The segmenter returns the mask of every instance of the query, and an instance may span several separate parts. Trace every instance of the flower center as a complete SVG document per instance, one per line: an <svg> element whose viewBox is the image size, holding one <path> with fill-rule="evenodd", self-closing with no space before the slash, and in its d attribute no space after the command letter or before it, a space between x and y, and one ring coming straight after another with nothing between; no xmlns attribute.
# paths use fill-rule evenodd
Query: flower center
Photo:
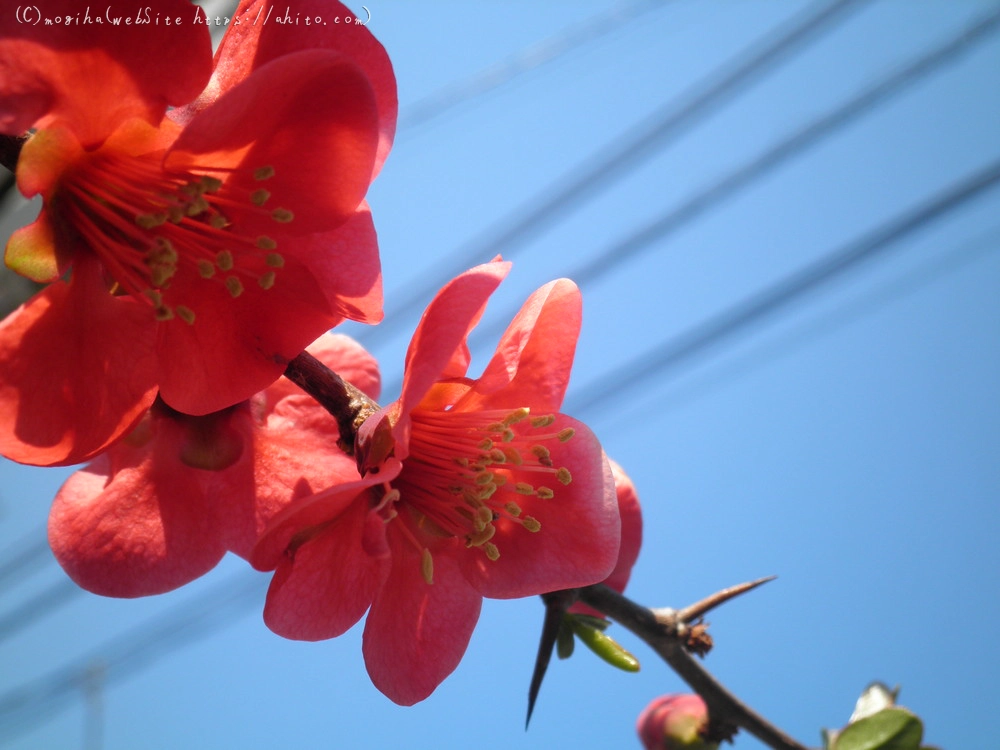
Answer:
<svg viewBox="0 0 1000 750"><path fill-rule="evenodd" d="M497 560L501 552L493 540L499 523L514 523L529 532L538 532L542 526L537 519L523 513L519 502L528 496L550 501L556 494L556 488L573 480L568 468L555 466L550 449L573 438L573 429L553 430L555 416L530 417L528 407L510 411L450 412L452 411L413 411L409 455L403 463L402 471L380 503L379 509L386 521L396 516L396 505L402 504L410 510L418 528L433 535L464 538L466 547L479 549L491 560ZM423 577L432 583L433 564L429 550L402 525L421 551Z"/></svg>
<svg viewBox="0 0 1000 750"><path fill-rule="evenodd" d="M267 290L274 286L277 271L285 265L274 240L267 236L246 237L232 230L229 214L248 211L269 216L276 223L291 222L293 214L285 208L265 209L271 194L263 187L253 190L237 187L222 189L233 170L226 168L206 168L195 171L164 171L160 154L138 156L110 153L98 153L64 176L57 197L58 212L100 259L112 280L111 293L126 293L151 305L159 321L177 318L193 325L197 312L184 304L170 304L170 282L180 273L222 284L233 298L240 296L249 282ZM253 172L254 179L262 182L275 175L272 167L260 167Z"/></svg>

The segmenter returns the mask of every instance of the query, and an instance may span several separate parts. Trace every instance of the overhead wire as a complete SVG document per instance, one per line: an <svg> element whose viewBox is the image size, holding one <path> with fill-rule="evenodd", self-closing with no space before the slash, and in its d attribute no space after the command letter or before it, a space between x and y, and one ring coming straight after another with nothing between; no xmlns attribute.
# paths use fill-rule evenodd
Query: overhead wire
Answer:
<svg viewBox="0 0 1000 750"><path fill-rule="evenodd" d="M892 71L840 105L814 119L674 207L670 208L658 217L597 253L593 258L567 270L564 275L583 287L636 257L786 162L840 130L862 115L948 63L956 61L959 56L1000 29L1000 5L928 52ZM470 337L473 343L496 340L516 311L516 307L478 327ZM402 382L397 378L382 389L387 393L396 393Z"/></svg>
<svg viewBox="0 0 1000 750"><path fill-rule="evenodd" d="M648 12L667 4L674 0L637 0L628 4L617 3L609 9L562 30L468 77L435 92L401 111L397 133L428 123L471 99L495 90L518 76L540 67L626 26L642 17ZM32 545L27 557L16 551L0 564L0 590L5 578L19 569L43 558L51 559L43 530L31 536L42 541ZM233 5L229 0L206 0L203 4L209 16L226 15L223 11L226 6ZM5 306L3 280L6 269L0 268L0 318L20 302ZM212 30L216 43L224 30L225 26L213 26ZM8 173L2 178L12 186L14 182L14 174ZM0 189L0 202L4 191ZM11 275L20 282L21 277ZM11 297L23 291L19 289Z"/></svg>
<svg viewBox="0 0 1000 750"><path fill-rule="evenodd" d="M567 412L577 414L601 405L606 406L609 399L637 387L654 376L677 367L723 341L784 309L851 270L897 246L901 241L961 205L979 196L1000 182L1000 159L916 207L880 225L870 232L718 313L702 323L626 361L612 371L592 381L568 398Z"/></svg>
<svg viewBox="0 0 1000 750"><path fill-rule="evenodd" d="M974 200L1000 182L1000 159L965 179L813 263L722 312L702 324L629 361L595 381L571 399L568 412L582 416L599 406L606 411L610 383L614 383L613 397L620 398L624 392L765 319L858 266L878 256L968 202ZM0 726L7 732L20 732L44 714L58 709L79 688L95 661L104 665L108 683L117 682L160 655L178 648L195 634L207 634L219 626L219 606L239 610L259 598L264 586L260 576L240 572L196 598L194 606L190 600L119 637L69 665L0 695Z"/></svg>
<svg viewBox="0 0 1000 750"><path fill-rule="evenodd" d="M631 369L639 364L639 369L625 386L632 387L656 373L727 337L800 298L807 292L885 249L990 187L1000 178L1000 165L995 163L970 179L911 213L893 221L818 263L721 314L691 333L630 362ZM16 716L27 707L49 706L66 695L74 696L86 669L91 669L96 658L116 668L107 670L118 680L137 669L130 660L148 661L185 643L178 633L210 632L213 627L206 627L213 605L229 606L238 601L256 601L261 589L260 580L237 581L238 575L199 600L209 612L193 610L187 602L165 618L159 617L147 625L109 643L68 667L0 696L0 725L23 726ZM576 397L574 412L586 411L599 403L604 390L598 382ZM219 592L227 592L234 595L220 599ZM616 388L622 388L622 380L617 379Z"/></svg>
<svg viewBox="0 0 1000 750"><path fill-rule="evenodd" d="M360 332L356 338L369 345L395 332L415 315L441 284L456 273L501 253L510 258L528 240L552 224L571 208L636 168L650 155L740 92L808 42L813 42L867 0L833 0L813 4L724 63L684 93L596 152L588 155L570 170L530 199L511 215L476 238L435 262L432 269L409 285L405 297L385 312L389 321Z"/></svg>

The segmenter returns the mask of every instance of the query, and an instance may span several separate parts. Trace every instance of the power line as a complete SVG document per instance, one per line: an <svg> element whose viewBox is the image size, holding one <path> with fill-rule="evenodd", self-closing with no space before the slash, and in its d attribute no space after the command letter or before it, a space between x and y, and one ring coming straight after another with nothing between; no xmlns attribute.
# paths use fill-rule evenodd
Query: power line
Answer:
<svg viewBox="0 0 1000 750"><path fill-rule="evenodd" d="M571 398L567 413L578 413L599 405L606 405L609 399L609 383L613 383L615 397L670 368L678 366L696 355L797 301L846 272L890 249L903 239L966 202L976 197L1000 181L1000 159L960 183L914 209L883 224L871 232L714 316L703 323L626 362L615 370L590 383Z"/></svg>
<svg viewBox="0 0 1000 750"><path fill-rule="evenodd" d="M655 397L657 414L662 414L670 409L672 404L686 403L765 364L773 363L776 358L807 344L814 343L823 335L941 278L975 262L1000 249L1000 226L994 226L989 230L949 251L947 256L934 259L909 273L884 284L863 297L843 304L840 308L795 329L778 339L756 347L739 357L729 360L690 382L665 394L657 393ZM649 412L649 399L630 399L627 411L615 410L615 422L599 430L603 441L618 428L627 427L633 418Z"/></svg>
<svg viewBox="0 0 1000 750"><path fill-rule="evenodd" d="M188 598L166 614L154 617L124 634L108 641L70 664L0 695L0 725L3 729L2 736L7 739L35 727L39 719L62 708L92 682L95 664L103 669L104 685L110 685L123 679L165 654L231 623L234 616L243 612L260 600L268 587L264 576L245 573L232 576L197 596Z"/></svg>
<svg viewBox="0 0 1000 750"><path fill-rule="evenodd" d="M607 403L608 382L614 382L616 395L667 369L789 305L852 268L872 258L1000 182L1000 159L971 177L794 274L725 311L705 323L626 363L579 394L568 411L577 415ZM57 710L79 690L96 662L104 665L109 683L121 679L159 656L182 646L188 640L208 633L229 622L219 618L224 609L240 610L257 600L265 588L260 576L232 575L226 581L195 599L187 601L170 612L97 649L84 658L0 696L0 725L12 732L21 731L43 715Z"/></svg>
<svg viewBox="0 0 1000 750"><path fill-rule="evenodd" d="M565 275L582 287L636 256L787 161L850 123L882 102L945 64L954 60L974 43L985 39L1000 26L1000 6L932 50L870 85L846 103L815 119L760 154L734 169L718 180L654 220L598 253L596 257L568 271ZM477 328L472 335L473 342L495 340L513 316L515 309ZM397 379L384 388L385 393L396 393L402 382Z"/></svg>
<svg viewBox="0 0 1000 750"><path fill-rule="evenodd" d="M509 82L518 76L535 69L608 34L636 20L648 11L663 5L670 0L640 0L625 6L617 4L608 10L571 26L496 63L467 78L447 86L419 100L400 113L398 131L409 131L438 117L462 103L491 91Z"/></svg>
<svg viewBox="0 0 1000 750"><path fill-rule="evenodd" d="M687 92L623 135L585 159L502 222L434 264L434 269L410 285L414 290L388 313L389 322L359 333L358 339L369 344L399 327L399 322L415 316L440 285L442 274L446 277L490 258L501 252L508 258L522 244L552 223L563 213L592 194L600 187L628 173L671 137L675 137L761 76L807 41L830 29L847 11L866 0L834 0L813 5L777 30L769 33L713 72Z"/></svg>

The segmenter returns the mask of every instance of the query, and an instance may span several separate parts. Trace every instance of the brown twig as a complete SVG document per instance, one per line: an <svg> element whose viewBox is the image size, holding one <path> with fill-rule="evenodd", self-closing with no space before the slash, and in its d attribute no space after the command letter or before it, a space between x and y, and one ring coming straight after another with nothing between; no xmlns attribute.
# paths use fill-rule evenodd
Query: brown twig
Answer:
<svg viewBox="0 0 1000 750"><path fill-rule="evenodd" d="M719 682L688 652L685 641L688 622L679 617L679 612L694 613L694 618L721 602L755 587L770 579L761 580L724 590L696 604L676 612L661 609L659 615L651 609L636 604L623 595L602 584L586 587L579 590L580 600L600 611L641 638L697 693L705 700L714 728L728 726L742 728L775 750L808 750L748 707Z"/></svg>
<svg viewBox="0 0 1000 750"><path fill-rule="evenodd" d="M311 396L337 420L340 435L338 442L339 447L349 454L353 454L356 433L361 424L380 408L377 403L307 352L302 352L291 361L286 368L285 375Z"/></svg>

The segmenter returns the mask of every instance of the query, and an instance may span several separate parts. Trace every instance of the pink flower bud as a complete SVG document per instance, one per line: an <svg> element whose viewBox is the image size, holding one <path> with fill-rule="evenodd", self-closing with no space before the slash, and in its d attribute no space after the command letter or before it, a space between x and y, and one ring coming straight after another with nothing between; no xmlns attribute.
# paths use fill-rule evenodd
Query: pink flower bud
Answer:
<svg viewBox="0 0 1000 750"><path fill-rule="evenodd" d="M661 696L653 700L638 717L636 729L645 750L716 750L719 744L707 742L702 735L708 726L708 713L704 701L697 695L686 694Z"/></svg>

